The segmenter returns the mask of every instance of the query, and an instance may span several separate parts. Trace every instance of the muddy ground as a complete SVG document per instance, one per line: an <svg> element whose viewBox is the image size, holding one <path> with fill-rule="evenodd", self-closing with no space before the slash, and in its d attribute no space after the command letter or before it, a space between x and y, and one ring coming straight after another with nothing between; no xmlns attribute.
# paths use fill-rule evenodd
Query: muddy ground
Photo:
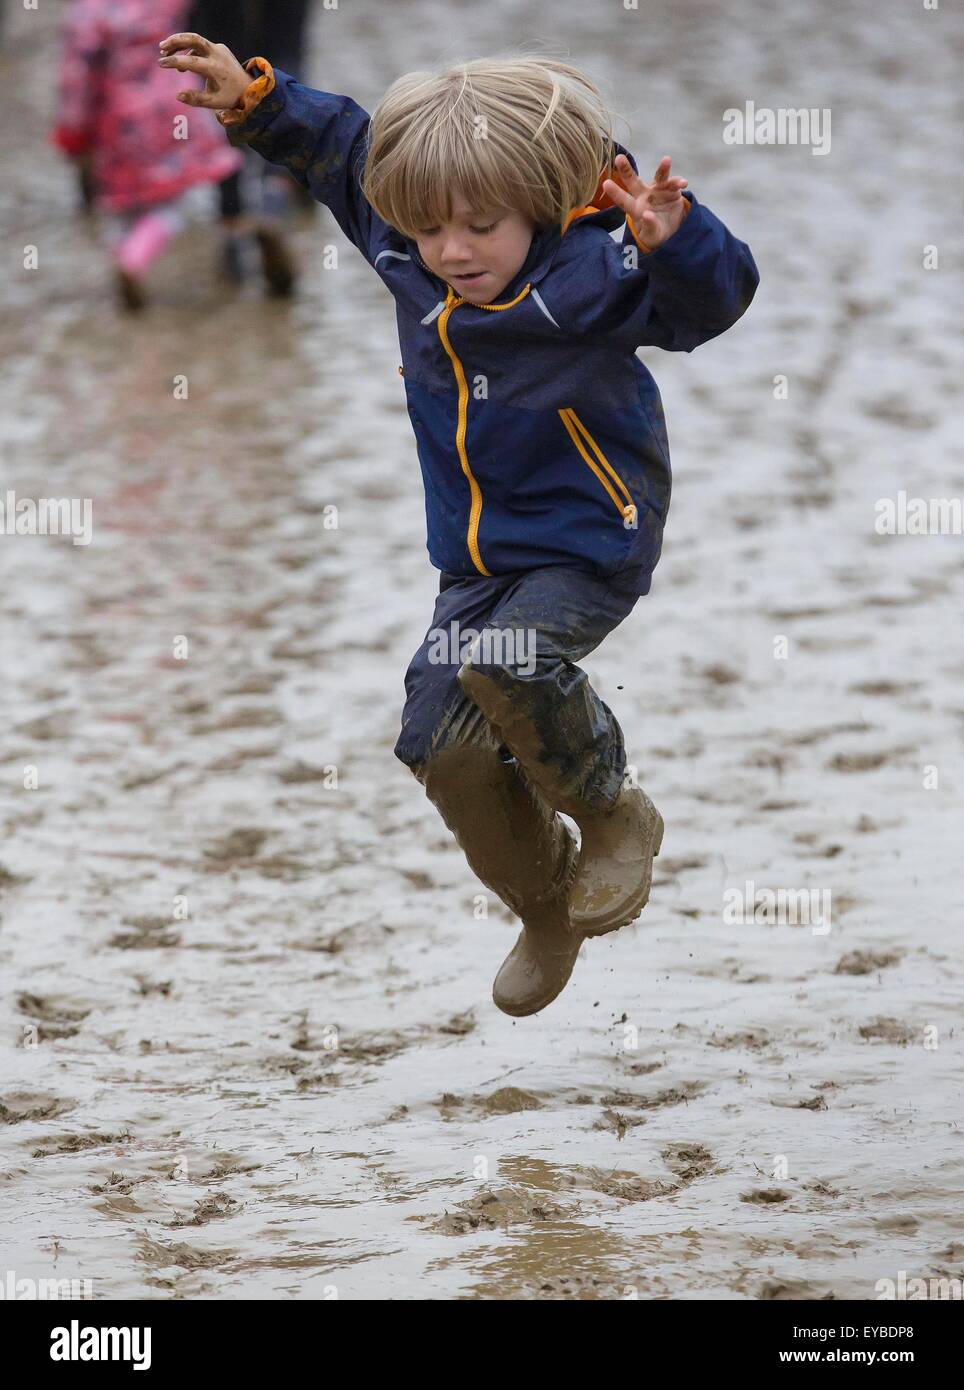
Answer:
<svg viewBox="0 0 964 1390"><path fill-rule="evenodd" d="M94 543L0 536L2 719L0 723L0 1265L22 1276L91 1278L95 1297L586 1298L872 1298L882 1277L964 1273L964 1117L960 852L964 806L964 558L961 537L875 535L878 498L964 494L964 454L951 412L960 391L960 227L952 98L963 33L951 6L754 3L430 4L351 4L317 15L311 79L369 107L398 72L517 43L570 56L606 84L642 165L664 154L757 254L763 286L743 323L690 357L644 352L663 390L675 465L675 497L653 592L586 665L625 727L631 762L667 819L652 901L638 925L589 945L564 996L540 1017L513 1022L490 1004L490 981L516 934L507 912L481 891L420 787L393 757L405 665L427 626L437 581L424 553L422 493L400 380L392 303L324 210L298 224L303 292L290 307L217 286L213 233L198 226L152 279L157 306L139 322L116 315L93 231L74 215L72 186L47 137L58 6L9 13L4 42L5 144L2 415L4 489L94 499ZM745 102L832 109L832 150L724 146L721 111ZM724 921L724 890L746 884L833 892L832 929ZM20 271L24 245L39 246L39 269ZM324 245L339 246L338 270L322 267Z"/></svg>

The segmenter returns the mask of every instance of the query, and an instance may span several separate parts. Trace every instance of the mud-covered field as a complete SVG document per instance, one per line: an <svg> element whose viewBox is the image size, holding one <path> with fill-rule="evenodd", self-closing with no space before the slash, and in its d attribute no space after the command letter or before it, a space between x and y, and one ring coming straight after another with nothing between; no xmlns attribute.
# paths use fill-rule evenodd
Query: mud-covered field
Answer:
<svg viewBox="0 0 964 1390"><path fill-rule="evenodd" d="M587 945L569 989L543 1015L515 1022L494 1009L488 991L517 928L474 879L420 786L393 756L406 663L428 626L437 579L425 556L423 499L401 382L391 299L324 210L298 223L303 292L290 306L218 285L214 233L199 225L151 279L157 305L140 320L118 316L92 229L76 216L69 174L45 139L52 112L58 6L10 10L4 36L2 484L19 495L91 497L94 543L0 535L0 1266L22 1277L91 1278L94 1298L873 1298L879 1279L964 1275L964 1081L961 849L964 818L964 553L960 536L876 535L879 498L964 496L964 449L952 419L960 388L960 226L954 105L963 29L951 6L760 3L450 3L318 7L311 80L371 105L397 73L518 43L580 62L607 88L642 166L664 155L756 254L763 284L745 320L689 357L645 352L663 391L675 466L674 500L654 590L586 665L625 728L630 758L668 826L650 905L637 925ZM755 104L832 109L832 150L724 145L721 112ZM832 893L832 928L727 920L724 893L746 885ZM20 270L25 245L38 246L38 269Z"/></svg>

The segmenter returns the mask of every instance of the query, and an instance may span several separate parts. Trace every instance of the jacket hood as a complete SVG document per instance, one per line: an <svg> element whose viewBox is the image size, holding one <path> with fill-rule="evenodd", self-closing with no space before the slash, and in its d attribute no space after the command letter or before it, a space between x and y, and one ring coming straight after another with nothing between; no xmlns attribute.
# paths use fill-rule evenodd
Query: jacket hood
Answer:
<svg viewBox="0 0 964 1390"><path fill-rule="evenodd" d="M553 225L538 231L534 234L527 257L517 274L494 302L513 299L527 284L536 285L550 269L564 234L558 226ZM611 170L605 170L601 177L590 206L598 208L595 212L581 214L578 219L603 228L609 233L622 227L625 221L625 213L600 190L603 178L613 177ZM624 154L634 170L638 174L638 165L632 153L617 141L613 141L613 155ZM420 258L415 240L405 238L415 260L429 273L434 275Z"/></svg>

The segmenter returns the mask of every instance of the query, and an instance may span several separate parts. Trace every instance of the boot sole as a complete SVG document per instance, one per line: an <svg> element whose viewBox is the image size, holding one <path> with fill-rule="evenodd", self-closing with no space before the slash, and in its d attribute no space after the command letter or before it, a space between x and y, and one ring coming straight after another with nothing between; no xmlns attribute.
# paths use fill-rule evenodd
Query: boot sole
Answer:
<svg viewBox="0 0 964 1390"><path fill-rule="evenodd" d="M648 857L648 870L636 893L631 898L613 908L603 918L593 918L591 924L582 922L578 917L573 919L573 925L584 934L587 939L595 938L612 932L636 920L648 902L651 889L653 869L653 860L659 855L664 833L664 823L661 814L657 811L651 853Z"/></svg>

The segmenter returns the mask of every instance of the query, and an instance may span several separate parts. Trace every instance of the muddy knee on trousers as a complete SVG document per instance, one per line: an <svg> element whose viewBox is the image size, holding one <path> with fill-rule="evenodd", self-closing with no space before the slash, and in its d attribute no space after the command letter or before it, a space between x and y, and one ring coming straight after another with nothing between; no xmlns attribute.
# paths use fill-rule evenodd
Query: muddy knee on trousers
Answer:
<svg viewBox="0 0 964 1390"><path fill-rule="evenodd" d="M607 708L597 699L582 670L563 663L551 663L534 677L517 675L510 670L465 662L457 676L464 693L479 708L553 808L581 823L584 813L605 813L615 801L620 786L624 754L621 734Z"/></svg>

